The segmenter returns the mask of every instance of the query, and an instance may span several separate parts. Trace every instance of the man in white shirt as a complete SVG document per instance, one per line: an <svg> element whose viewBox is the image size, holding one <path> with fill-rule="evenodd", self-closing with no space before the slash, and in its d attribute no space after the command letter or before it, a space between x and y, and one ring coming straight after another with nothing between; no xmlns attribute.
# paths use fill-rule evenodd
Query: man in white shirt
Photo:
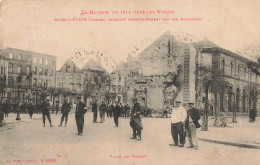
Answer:
<svg viewBox="0 0 260 165"><path fill-rule="evenodd" d="M184 147L184 143L185 139L184 134L184 130L183 126L187 116L187 113L185 109L181 104L181 101L177 101L179 100L175 101L175 108L172 109L171 120L171 132L174 143L175 144L170 144L170 146L175 146ZM180 145L179 143L180 141Z"/></svg>

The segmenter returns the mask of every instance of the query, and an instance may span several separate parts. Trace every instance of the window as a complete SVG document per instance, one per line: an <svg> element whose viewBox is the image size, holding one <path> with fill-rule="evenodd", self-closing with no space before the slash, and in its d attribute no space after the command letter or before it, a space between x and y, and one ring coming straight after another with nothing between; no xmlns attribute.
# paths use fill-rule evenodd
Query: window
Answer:
<svg viewBox="0 0 260 165"><path fill-rule="evenodd" d="M40 64L43 64L43 60L44 59L40 58Z"/></svg>
<svg viewBox="0 0 260 165"><path fill-rule="evenodd" d="M247 71L245 67L244 70L244 77L245 81L247 78L246 74L247 76L247 72L245 71Z"/></svg>
<svg viewBox="0 0 260 165"><path fill-rule="evenodd" d="M9 66L9 73L13 73L13 64L10 63Z"/></svg>
<svg viewBox="0 0 260 165"><path fill-rule="evenodd" d="M33 84L34 86L37 85L37 78L34 78L33 80Z"/></svg>
<svg viewBox="0 0 260 165"><path fill-rule="evenodd" d="M50 84L50 80L46 80L46 87L47 89Z"/></svg>
<svg viewBox="0 0 260 165"><path fill-rule="evenodd" d="M53 76L53 70L50 71L50 76Z"/></svg>
<svg viewBox="0 0 260 165"><path fill-rule="evenodd" d="M21 65L18 65L17 68L17 73L21 73Z"/></svg>
<svg viewBox="0 0 260 165"><path fill-rule="evenodd" d="M31 62L31 58L28 54L26 60L27 62Z"/></svg>
<svg viewBox="0 0 260 165"><path fill-rule="evenodd" d="M233 63L231 61L230 66L230 75L233 76L234 76L233 71Z"/></svg>
<svg viewBox="0 0 260 165"><path fill-rule="evenodd" d="M55 66L56 64L55 60L52 60L52 65Z"/></svg>
<svg viewBox="0 0 260 165"><path fill-rule="evenodd" d="M222 60L221 63L221 69L223 72L224 74L225 66L225 60Z"/></svg>
<svg viewBox="0 0 260 165"><path fill-rule="evenodd" d="M9 53L9 58L12 59L14 58L13 53Z"/></svg>
<svg viewBox="0 0 260 165"><path fill-rule="evenodd" d="M63 87L62 83L58 83L58 88L62 88Z"/></svg>
<svg viewBox="0 0 260 165"><path fill-rule="evenodd" d="M252 82L252 76L253 78L252 74L252 73L253 72L249 71L249 81Z"/></svg>
<svg viewBox="0 0 260 165"><path fill-rule="evenodd" d="M101 76L98 76L98 82L101 83Z"/></svg>
<svg viewBox="0 0 260 165"><path fill-rule="evenodd" d="M81 91L81 84L77 84L78 88L78 91Z"/></svg>
<svg viewBox="0 0 260 165"><path fill-rule="evenodd" d="M118 86L118 92L121 92L121 86Z"/></svg>
<svg viewBox="0 0 260 165"><path fill-rule="evenodd" d="M118 82L121 82L121 76L119 76Z"/></svg>
<svg viewBox="0 0 260 165"><path fill-rule="evenodd" d="M41 85L42 85L42 81L43 83L42 79L38 79L38 84Z"/></svg>
<svg viewBox="0 0 260 165"><path fill-rule="evenodd" d="M35 57L33 57L33 62L36 63L37 63L37 58Z"/></svg>
<svg viewBox="0 0 260 165"><path fill-rule="evenodd" d="M13 86L13 77L8 76L8 86L11 87Z"/></svg>
<svg viewBox="0 0 260 165"><path fill-rule="evenodd" d="M43 75L43 68L39 68L39 75Z"/></svg>
<svg viewBox="0 0 260 165"><path fill-rule="evenodd" d="M26 73L29 74L30 74L31 70L31 68L32 67L28 66L26 68Z"/></svg>
<svg viewBox="0 0 260 165"><path fill-rule="evenodd" d="M48 69L46 67L44 74L45 72L45 75L48 75Z"/></svg>
<svg viewBox="0 0 260 165"><path fill-rule="evenodd" d="M22 54L18 54L18 60L22 60Z"/></svg>
<svg viewBox="0 0 260 165"><path fill-rule="evenodd" d="M77 80L81 80L81 75L78 75L77 78Z"/></svg>
<svg viewBox="0 0 260 165"><path fill-rule="evenodd" d="M116 92L116 86L114 85L112 85L112 92Z"/></svg>
<svg viewBox="0 0 260 165"><path fill-rule="evenodd" d="M74 85L75 84L71 83L69 85L70 90L74 91L72 90L74 90Z"/></svg>
<svg viewBox="0 0 260 165"><path fill-rule="evenodd" d="M37 67L33 67L33 74L37 74Z"/></svg>
<svg viewBox="0 0 260 165"><path fill-rule="evenodd" d="M74 75L72 74L70 74L69 78L72 79L74 78Z"/></svg>
<svg viewBox="0 0 260 165"><path fill-rule="evenodd" d="M48 65L48 60L46 58L45 62L45 65Z"/></svg>

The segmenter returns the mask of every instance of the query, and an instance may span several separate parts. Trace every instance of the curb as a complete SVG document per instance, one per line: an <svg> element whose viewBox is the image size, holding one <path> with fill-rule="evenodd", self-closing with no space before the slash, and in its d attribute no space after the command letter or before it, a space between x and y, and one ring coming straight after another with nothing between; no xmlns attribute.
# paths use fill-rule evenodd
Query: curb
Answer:
<svg viewBox="0 0 260 165"><path fill-rule="evenodd" d="M216 140L201 138L197 138L200 140L206 142L214 143L219 144L234 146L239 147L245 148L260 149L260 146L247 144L240 143L228 142Z"/></svg>

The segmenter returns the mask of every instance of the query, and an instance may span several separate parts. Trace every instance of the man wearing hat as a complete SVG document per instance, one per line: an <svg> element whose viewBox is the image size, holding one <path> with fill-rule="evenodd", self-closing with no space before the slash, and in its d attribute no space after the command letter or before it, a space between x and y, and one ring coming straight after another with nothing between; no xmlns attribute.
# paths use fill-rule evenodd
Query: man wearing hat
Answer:
<svg viewBox="0 0 260 165"><path fill-rule="evenodd" d="M97 101L96 99L92 105L93 119L93 123L97 123L97 112L98 106L97 105Z"/></svg>
<svg viewBox="0 0 260 165"><path fill-rule="evenodd" d="M137 98L134 98L133 101L134 104L132 110L130 121L130 126L132 127L133 133L133 137L130 139L134 139L141 140L141 132L143 129L143 127L141 119L141 112L142 110L140 105L137 101Z"/></svg>
<svg viewBox="0 0 260 165"><path fill-rule="evenodd" d="M45 97L43 101L40 106L41 111L43 115L43 123L45 128L45 117L46 115L48 119L50 124L50 127L54 127L53 126L51 123L50 112L49 111L50 107L50 103L48 101L46 97Z"/></svg>
<svg viewBox="0 0 260 165"><path fill-rule="evenodd" d="M121 115L121 109L117 101L116 103L113 114L114 120L114 122L117 128L119 125L119 124L118 120Z"/></svg>
<svg viewBox="0 0 260 165"><path fill-rule="evenodd" d="M186 130L187 128L189 144L188 148L193 148L198 149L197 138L196 129L201 127L201 126L198 121L199 121L200 117L200 113L199 110L194 107L194 102L189 102L189 108L187 112L187 118L185 124Z"/></svg>
<svg viewBox="0 0 260 165"><path fill-rule="evenodd" d="M171 132L174 143L169 145L171 146L175 146L184 147L185 138L184 137L184 128L183 128L185 120L186 120L187 114L185 108L181 105L181 101L177 100L175 102L175 108L172 109L171 120Z"/></svg>
<svg viewBox="0 0 260 165"><path fill-rule="evenodd" d="M59 127L61 127L64 120L65 117L65 128L68 120L68 115L71 109L71 107L66 98L65 98L63 103L62 106L61 111L62 115L61 120Z"/></svg>
<svg viewBox="0 0 260 165"><path fill-rule="evenodd" d="M75 115L76 122L78 131L77 135L83 136L81 135L83 135L84 119L84 115L87 111L86 104L85 104L81 101L81 97L77 97L78 102L76 106Z"/></svg>
<svg viewBox="0 0 260 165"><path fill-rule="evenodd" d="M105 121L105 113L107 109L107 107L104 101L102 101L102 103L99 108L100 114L100 123L106 122Z"/></svg>

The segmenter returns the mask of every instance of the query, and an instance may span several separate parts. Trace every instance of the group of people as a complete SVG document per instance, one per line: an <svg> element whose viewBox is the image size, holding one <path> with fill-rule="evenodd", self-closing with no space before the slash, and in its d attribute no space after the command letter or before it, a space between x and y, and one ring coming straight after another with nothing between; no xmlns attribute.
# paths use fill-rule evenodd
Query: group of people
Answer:
<svg viewBox="0 0 260 165"><path fill-rule="evenodd" d="M127 104L123 105L122 103L114 102L116 103L111 103L111 104L107 106L106 113L107 111L107 117L112 118L115 110L116 105L118 105L118 106L120 110L122 118L123 117L129 117L130 115L130 106Z"/></svg>
<svg viewBox="0 0 260 165"><path fill-rule="evenodd" d="M186 135L187 132L189 144L188 148L191 148L198 149L197 136L196 129L201 127L201 126L198 121L200 120L200 114L199 110L194 107L194 103L193 102L189 102L189 107L187 110L181 105L181 101L176 100L178 101L175 101L175 106L172 111L171 114L171 132L173 140L174 143L169 145L171 146L175 146L184 147Z"/></svg>
<svg viewBox="0 0 260 165"><path fill-rule="evenodd" d="M130 110L130 107L127 103L124 107L121 103L117 102L114 103L116 104L111 104L108 106L106 105L104 101L103 100L101 104L98 108L97 101L96 99L92 104L93 119L93 123L98 123L97 120L98 113L98 109L99 109L100 123L104 123L105 121L105 113L107 113L107 117L114 118L114 122L117 128L119 125L118 119L122 116L125 117L130 116L126 114L128 114Z"/></svg>
<svg viewBox="0 0 260 165"><path fill-rule="evenodd" d="M141 131L143 127L141 119L141 112L142 110L140 104L138 103L136 97L133 101L134 104L132 109L130 121L130 126L132 127L133 131L133 137L130 139L134 139L141 140ZM81 97L77 97L77 101L75 113L75 117L78 133L76 134L82 136L83 134L84 122L84 116L87 111L86 104L81 101ZM106 113L109 106L106 105L104 101L103 100L100 106L97 105L97 101L95 100L92 104L93 119L93 123L98 123L97 120L98 109L99 109L100 115L100 123L106 122L105 121L105 113ZM43 125L45 128L45 119L47 116L48 122L49 120L50 127L53 127L51 121L49 109L50 109L50 104L47 99L45 97L39 107L43 115ZM69 112L71 111L71 106L68 102L67 99L64 99L61 109L61 113L62 113L61 119L59 127L62 127L63 122L65 119L65 127L66 127L68 119ZM122 114L123 110L125 109L130 111L130 107L128 105L124 106L127 107L122 109L122 108L118 102L115 102L115 106L110 104L110 108L113 107L113 114L115 126L118 127L119 123L118 119Z"/></svg>

